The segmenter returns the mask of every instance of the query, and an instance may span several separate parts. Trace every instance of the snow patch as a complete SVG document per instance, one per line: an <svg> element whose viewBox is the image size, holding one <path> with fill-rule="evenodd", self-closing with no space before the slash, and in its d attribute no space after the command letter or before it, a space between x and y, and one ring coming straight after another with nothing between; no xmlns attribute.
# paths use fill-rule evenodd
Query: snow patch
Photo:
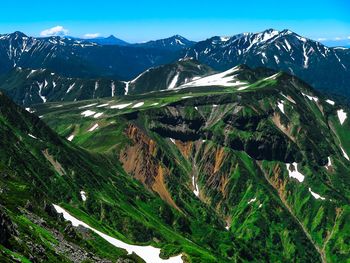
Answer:
<svg viewBox="0 0 350 263"><path fill-rule="evenodd" d="M194 189L193 192L198 198L199 195L199 188L197 183L196 182L194 174L192 177L192 184Z"/></svg>
<svg viewBox="0 0 350 263"><path fill-rule="evenodd" d="M327 99L326 102L331 105L335 105L335 102L331 100Z"/></svg>
<svg viewBox="0 0 350 263"><path fill-rule="evenodd" d="M80 194L83 201L85 202L87 199L85 191L80 191Z"/></svg>
<svg viewBox="0 0 350 263"><path fill-rule="evenodd" d="M34 139L37 139L37 137L33 136L35 135L29 134L28 135L28 136Z"/></svg>
<svg viewBox="0 0 350 263"><path fill-rule="evenodd" d="M96 124L95 125L91 127L88 131L91 132L98 128L99 126L100 125Z"/></svg>
<svg viewBox="0 0 350 263"><path fill-rule="evenodd" d="M305 176L298 171L298 166L297 168L298 164L295 162L291 164L286 164L289 175L289 177L297 179L299 182L303 182L305 177ZM294 169L292 172L291 166L295 167L294 168Z"/></svg>
<svg viewBox="0 0 350 263"><path fill-rule="evenodd" d="M159 257L160 252L160 248L155 248L151 246L143 246L131 245L121 241L117 239L107 235L91 227L85 223L79 220L74 217L61 207L57 205L53 204L53 205L58 214L63 214L64 219L71 222L74 227L82 226L93 231L104 239L111 244L116 247L124 249L130 254L135 253L148 263L182 263L181 255L164 260Z"/></svg>
<svg viewBox="0 0 350 263"><path fill-rule="evenodd" d="M282 101L280 102L278 102L278 107L283 114L285 114L284 107L284 102Z"/></svg>
<svg viewBox="0 0 350 263"><path fill-rule="evenodd" d="M341 109L337 111L337 114L341 125L343 125L343 124L345 121L347 117L347 113L343 111L345 110Z"/></svg>
<svg viewBox="0 0 350 263"><path fill-rule="evenodd" d="M70 135L67 139L68 141L72 141L74 139L75 135L74 134Z"/></svg>
<svg viewBox="0 0 350 263"><path fill-rule="evenodd" d="M144 102L139 102L132 107L133 108L138 108L144 105Z"/></svg>
<svg viewBox="0 0 350 263"><path fill-rule="evenodd" d="M109 108L113 109L123 109L131 105L133 103L126 103L124 104L114 105Z"/></svg>
<svg viewBox="0 0 350 263"><path fill-rule="evenodd" d="M350 161L350 158L349 157L343 148L340 146L341 149L344 157L348 160Z"/></svg>
<svg viewBox="0 0 350 263"><path fill-rule="evenodd" d="M85 116L83 117L88 117L93 115L97 113L96 112L89 110L87 110L81 113L81 115Z"/></svg>
<svg viewBox="0 0 350 263"><path fill-rule="evenodd" d="M179 89L189 87L213 86L221 86L230 87L241 86L247 84L246 82L243 82L235 78L237 76L232 74L240 70L238 66L221 73L215 74L195 80L177 87L176 89Z"/></svg>
<svg viewBox="0 0 350 263"><path fill-rule="evenodd" d="M256 201L257 200L256 197L251 199L248 201L248 204L250 204Z"/></svg>
<svg viewBox="0 0 350 263"><path fill-rule="evenodd" d="M178 81L178 80L180 73L177 73L173 79L172 80L168 87L168 89L173 89L175 88Z"/></svg>
<svg viewBox="0 0 350 263"><path fill-rule="evenodd" d="M105 107L109 105L108 103L104 103L106 104L102 104L95 106L98 108Z"/></svg>
<svg viewBox="0 0 350 263"><path fill-rule="evenodd" d="M309 188L309 191L314 198L317 199L325 200L325 198L316 193L311 190L311 188Z"/></svg>
<svg viewBox="0 0 350 263"><path fill-rule="evenodd" d="M97 113L92 117L94 118L98 118L104 114L102 113Z"/></svg>
<svg viewBox="0 0 350 263"><path fill-rule="evenodd" d="M71 84L66 92L67 95L73 88L74 88L75 84L74 82L73 84Z"/></svg>

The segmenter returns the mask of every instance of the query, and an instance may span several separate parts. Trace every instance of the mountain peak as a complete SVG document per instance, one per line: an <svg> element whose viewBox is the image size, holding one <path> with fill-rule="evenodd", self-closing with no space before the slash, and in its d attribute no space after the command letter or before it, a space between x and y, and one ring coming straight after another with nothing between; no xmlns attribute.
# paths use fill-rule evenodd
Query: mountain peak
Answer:
<svg viewBox="0 0 350 263"><path fill-rule="evenodd" d="M22 32L18 31L16 31L8 35L15 38L20 38L27 37L27 35Z"/></svg>

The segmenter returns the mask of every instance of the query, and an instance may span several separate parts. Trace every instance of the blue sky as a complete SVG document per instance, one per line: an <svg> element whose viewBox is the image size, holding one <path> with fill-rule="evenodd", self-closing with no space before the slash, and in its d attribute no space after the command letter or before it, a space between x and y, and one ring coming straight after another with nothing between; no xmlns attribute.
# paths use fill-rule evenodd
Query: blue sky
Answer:
<svg viewBox="0 0 350 263"><path fill-rule="evenodd" d="M315 39L325 39L332 40L339 39L346 40L350 35L350 0L320 0L316 1L300 0L289 1L253 0L246 1L240 0L194 1L174 0L168 1L152 0L146 1L142 0L112 1L107 0L93 1L68 0L52 1L31 1L25 0L9 1L1 1L0 33L6 33L18 30L30 35L39 36L43 30L59 26L56 30L46 31L42 34L48 34L56 32L76 36L82 36L86 34L106 36L112 34L130 42L138 42L166 37L176 34L182 35L190 39L199 40L215 35L232 35L243 32L255 32L270 28L281 30L287 28L307 37Z"/></svg>

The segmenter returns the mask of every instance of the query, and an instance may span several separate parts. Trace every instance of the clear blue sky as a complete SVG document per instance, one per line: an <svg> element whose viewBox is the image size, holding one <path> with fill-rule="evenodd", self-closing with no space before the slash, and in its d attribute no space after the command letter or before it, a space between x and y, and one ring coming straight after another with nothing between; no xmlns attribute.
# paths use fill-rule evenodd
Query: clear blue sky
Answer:
<svg viewBox="0 0 350 263"><path fill-rule="evenodd" d="M307 37L315 39L324 38L330 39L341 38L345 39L350 36L350 0L299 0L289 1L281 0L277 1L265 0L223 0L209 1L173 0L169 1L151 0L146 1L128 0L119 1L99 0L95 1L67 0L54 1L20 0L13 1L2 0L0 4L1 8L0 19L0 33L6 33L18 30L30 35L39 36L42 31L57 26L61 26L68 31L67 35L82 36L86 34L99 34L103 36L113 34L120 38L132 42L138 42L166 37L176 34L182 35L190 39L199 40L215 35L232 35L242 32L255 32L270 28L281 30L287 28Z"/></svg>

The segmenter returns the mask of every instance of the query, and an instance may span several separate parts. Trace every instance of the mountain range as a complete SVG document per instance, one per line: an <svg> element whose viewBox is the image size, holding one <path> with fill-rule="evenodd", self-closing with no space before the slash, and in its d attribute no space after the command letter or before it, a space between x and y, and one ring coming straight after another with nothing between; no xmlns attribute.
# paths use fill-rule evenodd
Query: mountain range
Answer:
<svg viewBox="0 0 350 263"><path fill-rule="evenodd" d="M114 262L212 262L261 261L334 262L345 262L350 254L346 244L350 234L348 222L350 190L348 178L350 155L348 109L324 96L299 79L285 73L261 68L254 70L244 65L218 73L211 73L171 89L139 95L71 102L42 103L24 110L10 101L3 93L0 97L1 133L1 169L1 258L54 262ZM159 250L148 257L146 251Z"/></svg>
<svg viewBox="0 0 350 263"><path fill-rule="evenodd" d="M278 262L348 262L350 255L349 241L350 237L350 128L348 100L350 96L347 87L349 59L349 49L331 48L287 30L279 31L270 29L260 33L245 33L230 37L215 37L195 43L179 36L138 44L113 44L114 37L100 43L69 37L32 38L18 32L0 36L0 262L99 262L103 263Z"/></svg>
<svg viewBox="0 0 350 263"><path fill-rule="evenodd" d="M316 41L304 38L288 30L278 31L270 29L260 33L247 33L236 35L232 37L215 37L195 43L180 36L176 36L166 39L139 44L125 45L101 45L97 43L58 37L44 38L36 38L28 37L19 32L0 36L0 73L4 74L16 67L35 69L44 68L56 73L64 77L87 78L99 78L101 77L129 81L150 68L174 62L182 58L191 57L208 66L218 71L225 70L237 65L245 64L253 68L262 67L285 71L302 79L315 88L331 94L350 97L348 86L350 76L349 72L350 64L350 51L346 48L329 48Z"/></svg>

